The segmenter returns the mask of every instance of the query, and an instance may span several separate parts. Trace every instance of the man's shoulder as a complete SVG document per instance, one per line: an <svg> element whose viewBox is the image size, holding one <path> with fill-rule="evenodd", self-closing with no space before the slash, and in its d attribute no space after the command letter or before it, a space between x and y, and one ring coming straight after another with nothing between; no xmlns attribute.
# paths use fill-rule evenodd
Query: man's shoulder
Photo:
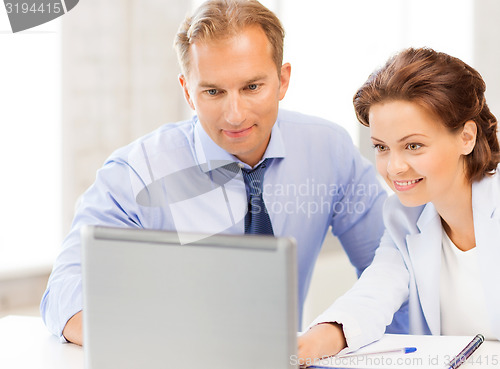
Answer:
<svg viewBox="0 0 500 369"><path fill-rule="evenodd" d="M295 111L280 109L278 116L278 120L280 124L289 125L294 125L298 124L310 127L324 127L328 129L340 130L345 131L345 129L338 124L334 122L324 118L308 114L306 114Z"/></svg>
<svg viewBox="0 0 500 369"><path fill-rule="evenodd" d="M313 135L318 139L322 137L328 140L339 138L341 139L350 138L348 131L338 124L329 120L316 116L288 110L280 109L278 116L278 122L280 129L286 133L289 132L296 132L302 136Z"/></svg>
<svg viewBox="0 0 500 369"><path fill-rule="evenodd" d="M168 123L164 124L155 130L143 136L131 143L133 145L141 144L145 142L162 145L167 144L170 146L185 146L190 144L192 140L194 129L194 121L191 119L177 122Z"/></svg>
<svg viewBox="0 0 500 369"><path fill-rule="evenodd" d="M164 124L149 133L138 138L127 145L119 149L112 153L111 157L118 157L129 156L133 153L138 151L142 152L145 150L149 152L158 151L173 151L180 148L192 146L193 138L194 124L193 119L169 123Z"/></svg>

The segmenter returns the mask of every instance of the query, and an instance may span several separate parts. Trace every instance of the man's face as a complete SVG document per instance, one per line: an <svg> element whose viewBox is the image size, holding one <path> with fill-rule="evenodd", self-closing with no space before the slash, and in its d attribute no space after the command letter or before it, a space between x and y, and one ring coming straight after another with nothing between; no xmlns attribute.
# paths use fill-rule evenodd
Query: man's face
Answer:
<svg viewBox="0 0 500 369"><path fill-rule="evenodd" d="M194 43L190 50L190 69L187 76L181 75L179 79L188 103L196 112L203 128L216 144L242 161L252 166L260 161L268 145L272 128L277 118L279 101L285 96L290 76L290 64L282 65L279 76L272 55L271 46L262 28L255 26L245 28L236 36L220 40Z"/></svg>

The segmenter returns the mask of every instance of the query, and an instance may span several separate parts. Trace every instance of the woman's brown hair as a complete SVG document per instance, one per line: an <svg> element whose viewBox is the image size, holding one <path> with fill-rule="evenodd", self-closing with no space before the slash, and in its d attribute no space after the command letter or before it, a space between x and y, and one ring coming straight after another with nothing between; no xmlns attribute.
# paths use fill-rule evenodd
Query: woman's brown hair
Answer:
<svg viewBox="0 0 500 369"><path fill-rule="evenodd" d="M365 126L369 126L369 111L372 105L386 101L395 100L403 100L416 103L436 115L450 131L457 132L463 128L465 123L469 121L475 121L477 128L477 134L475 147L471 153L465 157L467 178L472 182L479 180L486 175L494 172L500 160L499 142L497 135L497 119L490 111L486 102L484 94L486 87L485 82L477 71L459 59L446 54L427 48L409 48L390 58L382 68L374 72L354 96L353 101L358 120Z"/></svg>

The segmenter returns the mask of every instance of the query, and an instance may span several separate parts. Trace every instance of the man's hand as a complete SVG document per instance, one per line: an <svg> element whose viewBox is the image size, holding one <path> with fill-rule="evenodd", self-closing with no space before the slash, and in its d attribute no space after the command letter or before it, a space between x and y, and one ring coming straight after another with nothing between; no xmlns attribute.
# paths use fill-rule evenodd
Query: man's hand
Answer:
<svg viewBox="0 0 500 369"><path fill-rule="evenodd" d="M66 339L68 341L76 344L82 346L83 342L82 325L82 310L68 320L65 327L63 331L63 335Z"/></svg>
<svg viewBox="0 0 500 369"><path fill-rule="evenodd" d="M347 346L346 340L343 332L342 325L335 323L323 323L318 325L314 326L298 338L298 354L300 366L306 366L314 364L314 360L334 355L336 354Z"/></svg>

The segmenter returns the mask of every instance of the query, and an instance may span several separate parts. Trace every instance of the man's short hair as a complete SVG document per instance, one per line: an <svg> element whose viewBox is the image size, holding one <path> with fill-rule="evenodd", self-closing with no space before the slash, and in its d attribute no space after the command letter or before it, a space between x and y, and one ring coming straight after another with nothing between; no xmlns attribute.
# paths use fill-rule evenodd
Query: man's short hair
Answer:
<svg viewBox="0 0 500 369"><path fill-rule="evenodd" d="M188 74L190 69L190 46L196 42L205 42L232 37L244 28L250 26L260 26L266 35L272 48L272 58L280 75L283 58L284 30L280 21L275 14L256 0L208 0L198 7L192 16L188 16L181 25L176 36L174 44L176 49L180 66L183 74Z"/></svg>

